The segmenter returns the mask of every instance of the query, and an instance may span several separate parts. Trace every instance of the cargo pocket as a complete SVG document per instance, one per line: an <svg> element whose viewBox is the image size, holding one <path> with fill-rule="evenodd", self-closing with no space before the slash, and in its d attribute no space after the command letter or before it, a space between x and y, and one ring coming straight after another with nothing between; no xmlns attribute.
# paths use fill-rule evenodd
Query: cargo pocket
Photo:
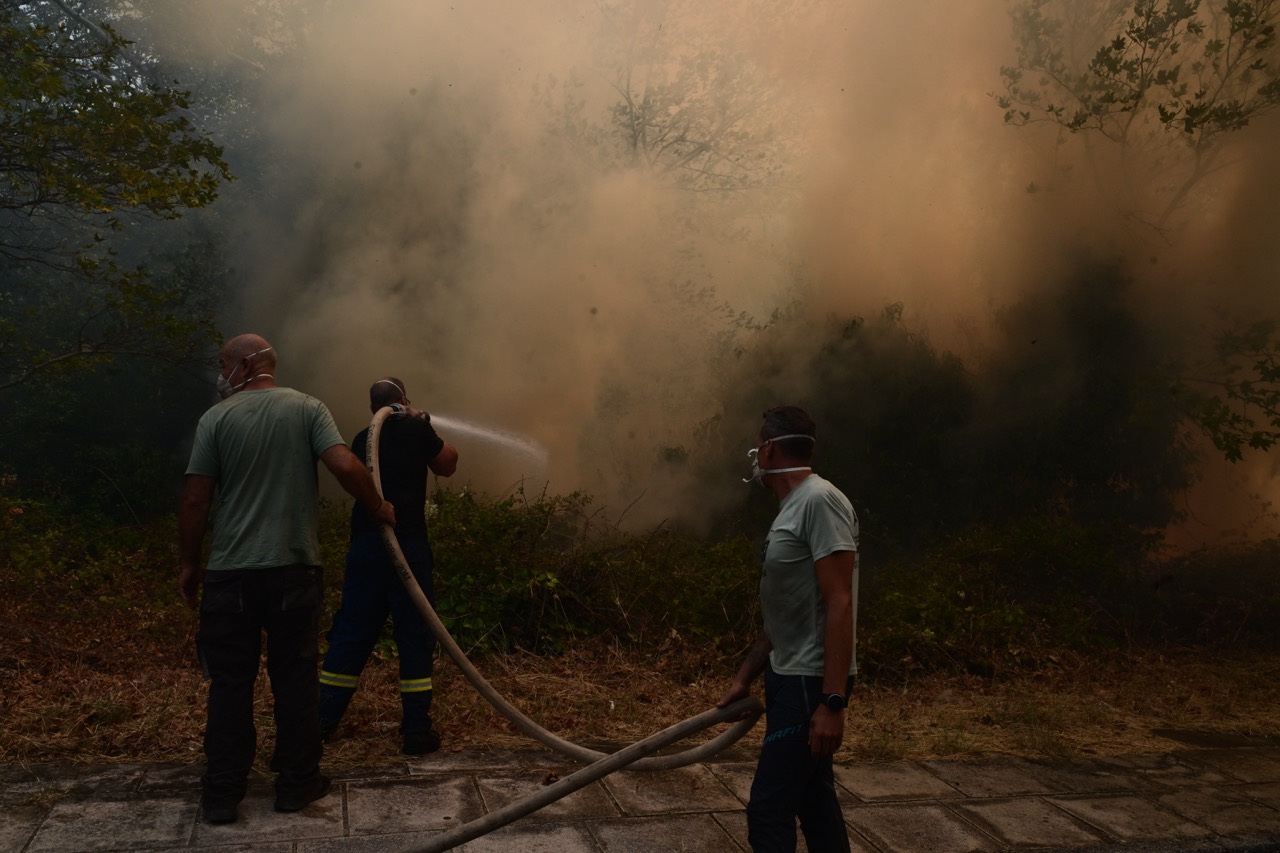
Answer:
<svg viewBox="0 0 1280 853"><path fill-rule="evenodd" d="M223 614L243 613L245 608L244 601L243 578L239 572L207 572L205 578L200 610L204 612Z"/></svg>

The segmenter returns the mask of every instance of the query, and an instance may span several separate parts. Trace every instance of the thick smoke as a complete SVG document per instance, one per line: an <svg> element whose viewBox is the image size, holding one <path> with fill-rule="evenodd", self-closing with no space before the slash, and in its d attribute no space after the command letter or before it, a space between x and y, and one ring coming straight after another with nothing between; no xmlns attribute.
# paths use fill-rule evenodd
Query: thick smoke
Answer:
<svg viewBox="0 0 1280 853"><path fill-rule="evenodd" d="M691 515L733 498L735 483L709 484L664 461L697 447L697 436L720 417L720 369L752 325L798 296L814 314L867 315L899 301L909 323L976 364L986 355L992 318L1082 247L1128 259L1139 298L1171 341L1194 334L1197 316L1220 306L1275 314L1275 121L1242 132L1235 155L1175 231L1142 227L1105 207L1088 180L1081 141L1043 128L1007 128L991 96L1014 52L1005 5L877 2L483 2L448 4L385 0L356 3L288 3L270 24L258 6L211 1L191 5L211 57L254 81L250 144L227 152L243 177L225 196L243 227L236 248L245 280L244 313L227 332L258 331L277 343L285 381L325 399L349 436L367 422L366 386L387 372L404 378L414 403L450 418L517 433L549 450L546 471L494 445L446 434L463 452L457 481L500 493L519 483L561 491L585 487L638 522ZM714 130L726 160L683 159L693 141L658 136L681 108ZM626 95L650 92L660 110L637 145L613 119ZM1270 472L1256 465L1210 482L1246 493L1270 488ZM245 20L261 28L246 44L261 55L230 62L219 45L245 43ZM757 424L719 425L746 449ZM673 89L688 95L683 103L661 101ZM1190 509L1207 518L1208 500Z"/></svg>

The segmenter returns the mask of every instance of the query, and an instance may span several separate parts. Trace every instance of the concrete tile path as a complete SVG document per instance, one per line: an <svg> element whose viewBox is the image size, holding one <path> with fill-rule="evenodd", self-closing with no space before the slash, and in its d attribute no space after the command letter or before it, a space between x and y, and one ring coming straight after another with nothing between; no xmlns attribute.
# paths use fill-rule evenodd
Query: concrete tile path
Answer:
<svg viewBox="0 0 1280 853"><path fill-rule="evenodd" d="M981 851L1280 851L1280 749L1268 747L1202 749L1069 762L998 758L976 762L935 761L837 765L837 778L854 853L967 853ZM199 819L199 766L118 765L101 767L0 765L0 853L93 853L97 851L206 851L221 853L365 853L417 850L439 835L522 798L575 771L576 766L550 752L444 752L383 767L338 773L331 793L297 814L276 814L268 778L256 778L234 824L211 827ZM723 760L660 773L622 772L602 779L535 813L457 848L472 853L503 851L573 853L747 850L744 807L754 766L749 754L734 750Z"/></svg>

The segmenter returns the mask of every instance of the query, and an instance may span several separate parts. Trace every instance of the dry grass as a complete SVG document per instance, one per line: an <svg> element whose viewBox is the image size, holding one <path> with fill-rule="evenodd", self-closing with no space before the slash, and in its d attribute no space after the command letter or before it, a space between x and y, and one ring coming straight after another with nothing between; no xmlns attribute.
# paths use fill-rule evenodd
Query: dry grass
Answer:
<svg viewBox="0 0 1280 853"><path fill-rule="evenodd" d="M1187 650L1117 653L1102 658L1066 660L1049 670L1001 680L931 674L901 684L860 684L850 714L843 756L859 760L966 758L999 753L1039 757L1161 752L1179 745L1152 732L1156 729L1188 730L1280 740L1280 656L1241 652L1224 658ZM122 652L123 643L99 643L91 653L74 654L72 637L60 645L20 631L11 620L0 625L0 762L199 762L206 686L195 664L189 637L175 648ZM532 718L563 737L590 745L625 744L711 706L726 689L736 661L675 645L659 654L639 656L608 647L579 649L555 658L515 655L478 659L477 665L495 687ZM399 759L397 673L395 661L372 660L344 725L344 737L327 747L326 764L334 769L379 766ZM532 743L486 705L449 660L437 665L435 718L448 749L529 747ZM270 756L270 698L264 675L259 686L260 757ZM760 743L759 725L740 745L749 753Z"/></svg>

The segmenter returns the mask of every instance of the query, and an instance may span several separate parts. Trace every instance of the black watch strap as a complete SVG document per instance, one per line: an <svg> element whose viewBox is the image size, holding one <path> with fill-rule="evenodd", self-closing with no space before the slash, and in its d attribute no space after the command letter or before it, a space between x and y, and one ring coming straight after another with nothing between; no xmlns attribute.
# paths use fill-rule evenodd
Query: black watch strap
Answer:
<svg viewBox="0 0 1280 853"><path fill-rule="evenodd" d="M847 700L844 695L837 693L824 694L822 701L829 710L837 712L842 711L847 707Z"/></svg>

